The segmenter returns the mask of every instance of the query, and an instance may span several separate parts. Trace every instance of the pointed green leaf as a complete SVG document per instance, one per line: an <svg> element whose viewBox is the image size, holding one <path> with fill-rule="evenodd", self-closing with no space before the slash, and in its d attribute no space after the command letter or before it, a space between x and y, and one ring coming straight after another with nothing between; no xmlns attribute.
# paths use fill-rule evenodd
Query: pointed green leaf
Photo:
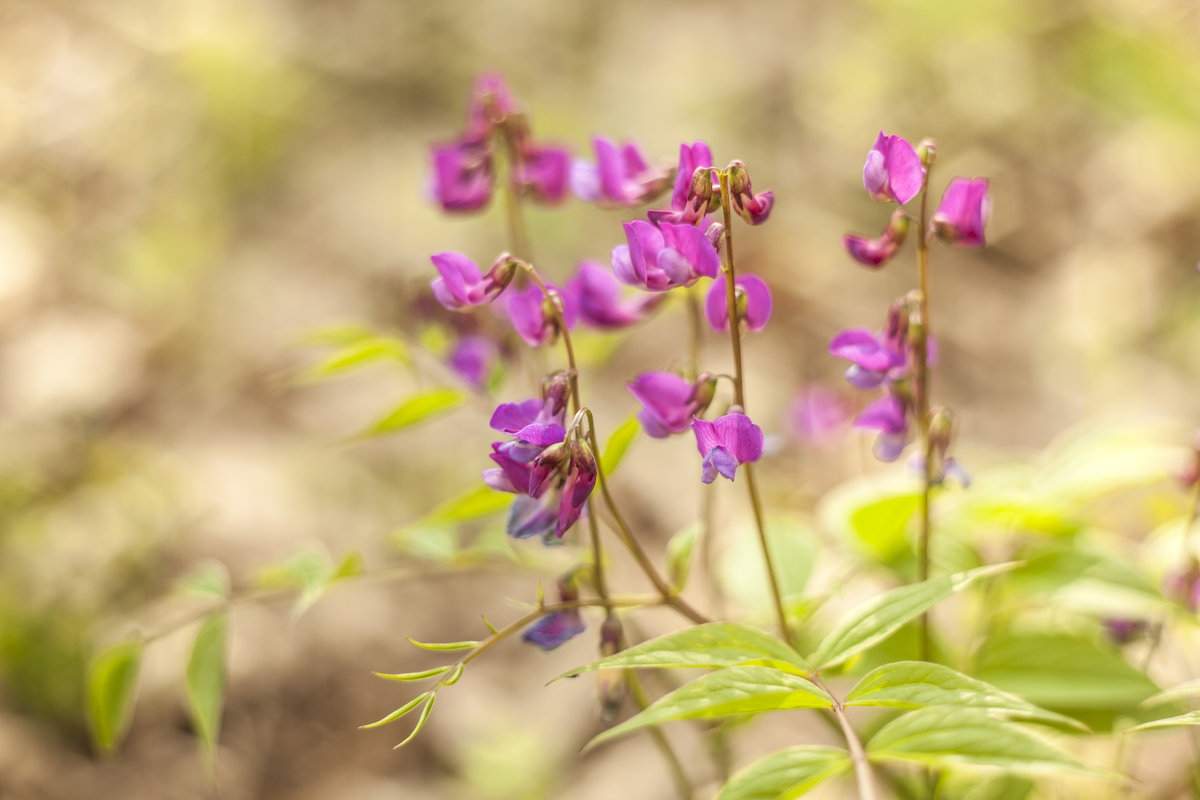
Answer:
<svg viewBox="0 0 1200 800"><path fill-rule="evenodd" d="M627 450L640 433L641 427L635 415L629 418L609 436L602 449L601 464L606 475L611 475L622 460Z"/></svg>
<svg viewBox="0 0 1200 800"><path fill-rule="evenodd" d="M944 768L968 766L992 766L1019 773L1036 773L1048 771L1090 771L1053 746L1008 722L994 718L982 709L941 706L919 709L893 720L877 732L866 747L872 760L904 760Z"/></svg>
<svg viewBox="0 0 1200 800"><path fill-rule="evenodd" d="M103 754L112 753L123 738L131 721L144 643L135 640L120 642L110 646L98 653L89 666L87 678L87 708L88 720L93 739L99 751Z"/></svg>
<svg viewBox="0 0 1200 800"><path fill-rule="evenodd" d="M941 665L915 661L902 661L883 665L864 676L846 697L845 706L895 707L911 709L942 705L977 708L999 713L1004 716L1087 730L1085 726L1066 716L1042 709L1014 695Z"/></svg>
<svg viewBox="0 0 1200 800"><path fill-rule="evenodd" d="M448 686L455 684L461 677L464 671L465 665L461 661L453 666L451 670L447 676L439 681L439 685Z"/></svg>
<svg viewBox="0 0 1200 800"><path fill-rule="evenodd" d="M194 643L186 667L186 692L190 710L196 731L210 752L215 745L219 730L224 698L225 676L225 656L227 636L227 613L219 612L208 617L201 626Z"/></svg>
<svg viewBox="0 0 1200 800"><path fill-rule="evenodd" d="M736 623L726 622L715 622L690 627L641 643L600 661L572 670L559 677L574 676L586 671L608 668L654 667L659 668L711 668L753 665L771 666L793 674L805 673L804 662L800 655L778 639L760 630Z"/></svg>
<svg viewBox="0 0 1200 800"><path fill-rule="evenodd" d="M362 575L364 571L364 560L362 554L357 551L352 551L346 555L333 571L329 581L330 584L349 578L356 577Z"/></svg>
<svg viewBox="0 0 1200 800"><path fill-rule="evenodd" d="M477 518L500 512L508 508L513 498L512 494L498 491L486 485L480 485L445 501L432 510L421 522L430 524L453 523Z"/></svg>
<svg viewBox="0 0 1200 800"><path fill-rule="evenodd" d="M817 512L823 527L836 533L877 563L890 564L913 550L907 532L908 525L918 506L920 496L912 487L911 479L889 482L882 486L873 475L871 479L858 479L843 484L826 493L818 506Z"/></svg>
<svg viewBox="0 0 1200 800"><path fill-rule="evenodd" d="M1148 722L1129 728L1127 732L1132 732L1156 728L1180 726L1189 726L1200 725L1200 711L1192 711L1181 715L1171 717Z"/></svg>
<svg viewBox="0 0 1200 800"><path fill-rule="evenodd" d="M1026 800L1035 789L1036 783L1027 777L1007 774L983 775L976 771L951 773L939 790L941 796L958 800Z"/></svg>
<svg viewBox="0 0 1200 800"><path fill-rule="evenodd" d="M388 360L407 364L410 360L407 348L401 340L391 337L371 335L358 341L346 344L334 353L303 372L301 378L305 380L316 380L344 373L372 363Z"/></svg>
<svg viewBox="0 0 1200 800"><path fill-rule="evenodd" d="M388 724L401 718L409 713L432 695L432 691L427 691L418 695L397 709L378 721L368 724L360 726L360 729L368 729L382 726Z"/></svg>
<svg viewBox="0 0 1200 800"><path fill-rule="evenodd" d="M783 749L758 760L735 774L721 789L716 800L793 800L802 796L822 782L850 769L851 763L848 751L839 748L818 746L797 746Z"/></svg>
<svg viewBox="0 0 1200 800"><path fill-rule="evenodd" d="M437 695L431 692L411 733L402 741L393 748L399 749L405 746L415 738L423 728L429 718Z"/></svg>
<svg viewBox="0 0 1200 800"><path fill-rule="evenodd" d="M690 570L691 556L700 531L700 525L692 524L674 534L667 544L668 577L676 591L681 591L685 585Z"/></svg>
<svg viewBox="0 0 1200 800"><path fill-rule="evenodd" d="M866 602L849 612L822 641L811 660L816 669L822 670L842 663L854 655L885 639L905 624L918 617L937 603L982 577L993 575L1017 567L1016 562L984 567L893 589Z"/></svg>
<svg viewBox="0 0 1200 800"><path fill-rule="evenodd" d="M443 674L451 670L454 665L445 665L424 670L405 673L397 673L393 674L374 672L377 677L395 681L417 681Z"/></svg>
<svg viewBox="0 0 1200 800"><path fill-rule="evenodd" d="M1200 680L1193 680L1168 689L1149 698L1142 702L1142 706L1147 707L1164 704L1186 698L1193 698L1200 697Z"/></svg>
<svg viewBox="0 0 1200 800"><path fill-rule="evenodd" d="M423 643L410 638L407 640L415 646L421 649L429 651L452 651L472 649L478 646L481 643L477 641L465 641L442 643Z"/></svg>
<svg viewBox="0 0 1200 800"><path fill-rule="evenodd" d="M635 716L597 736L589 743L588 748L631 731L673 720L723 717L799 708L832 708L832 699L819 687L800 676L761 666L741 666L718 670L700 677L659 699Z"/></svg>
<svg viewBox="0 0 1200 800"><path fill-rule="evenodd" d="M458 407L466 401L466 394L461 390L450 388L440 388L425 391L407 399L392 411L371 425L364 432L363 436L374 436L389 433L406 428L430 418Z"/></svg>

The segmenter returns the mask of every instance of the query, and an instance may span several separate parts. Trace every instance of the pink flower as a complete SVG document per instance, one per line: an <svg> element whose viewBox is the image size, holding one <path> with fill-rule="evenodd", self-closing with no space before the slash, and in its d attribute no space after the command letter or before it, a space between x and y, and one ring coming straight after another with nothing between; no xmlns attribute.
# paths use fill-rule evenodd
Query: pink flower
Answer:
<svg viewBox="0 0 1200 800"><path fill-rule="evenodd" d="M516 185L532 195L535 200L544 204L554 204L562 201L566 196L568 168L570 160L570 154L562 147L537 145L531 140L526 140L523 145L519 160L514 164L512 178Z"/></svg>
<svg viewBox="0 0 1200 800"><path fill-rule="evenodd" d="M627 142L619 148L606 138L594 138L593 144L596 155L596 165L577 159L572 166L570 179L572 192L581 199L590 202L603 202L620 206L635 206L647 201L665 187L666 175L663 171L650 165L633 142Z"/></svg>
<svg viewBox="0 0 1200 800"><path fill-rule="evenodd" d="M682 433L690 427L694 416L703 412L711 402L715 393L716 379L704 374L694 383L670 372L646 372L639 375L626 386L643 407L637 416L647 434L655 438L665 438L674 433Z"/></svg>
<svg viewBox="0 0 1200 800"><path fill-rule="evenodd" d="M801 392L791 406L790 427L802 442L823 445L831 441L835 433L844 427L850 416L850 405L846 398L825 386L814 384Z"/></svg>
<svg viewBox="0 0 1200 800"><path fill-rule="evenodd" d="M906 237L910 223L909 218L898 208L893 214L887 226L879 238L871 239L853 234L846 234L843 238L843 245L852 258L862 265L871 268L879 268L894 256Z"/></svg>
<svg viewBox="0 0 1200 800"><path fill-rule="evenodd" d="M665 294L642 295L634 300L622 300L620 284L611 271L594 262L586 261L580 263L577 276L567 283L564 292L568 306L577 307L581 321L585 324L600 329L611 330L630 326L639 322L665 299Z"/></svg>
<svg viewBox="0 0 1200 800"><path fill-rule="evenodd" d="M894 200L903 205L920 193L924 179L924 170L919 157L910 144L902 138L881 131L872 149L868 154L863 170L864 186L873 199L880 203Z"/></svg>
<svg viewBox="0 0 1200 800"><path fill-rule="evenodd" d="M467 141L457 141L434 146L432 151L434 172L432 193L435 200L444 210L452 212L474 211L485 207L489 202L493 184L491 155L486 145Z"/></svg>
<svg viewBox="0 0 1200 800"><path fill-rule="evenodd" d="M748 329L756 332L763 329L771 316L772 308L772 298L768 285L760 278L751 274L737 275L735 283L739 319L745 322ZM719 334L729 331L729 322L727 288L724 281L718 280L712 284L706 297L705 308L706 317L711 327Z"/></svg>
<svg viewBox="0 0 1200 800"><path fill-rule="evenodd" d="M931 229L943 240L962 247L971 248L983 246L985 242L984 230L990 216L991 202L988 193L988 180L983 178L971 179L955 177L946 188L938 207L931 219Z"/></svg>
<svg viewBox="0 0 1200 800"><path fill-rule="evenodd" d="M463 254L454 252L443 252L430 257L440 276L430 283L436 299L449 310L460 311L488 303L495 299L511 281L518 267L508 254L501 254L485 276L473 261Z"/></svg>
<svg viewBox="0 0 1200 800"><path fill-rule="evenodd" d="M504 303L505 310L515 330L525 342L535 347L553 340L558 331L554 312L552 308L547 307L547 303L561 303L560 309L564 322L569 331L574 327L578 317L578 309L573 297L564 293L552 286L547 287L556 297L547 299L538 285L532 285L523 290L513 290L507 293Z"/></svg>
<svg viewBox="0 0 1200 800"><path fill-rule="evenodd" d="M712 483L719 474L733 482L737 467L744 463L755 462L761 458L764 438L761 429L743 413L731 412L711 422L695 418L691 424L702 459L702 483Z"/></svg>
<svg viewBox="0 0 1200 800"><path fill-rule="evenodd" d="M663 291L679 286L689 286L701 277L716 277L720 268L720 262L714 246L702 231L689 225L677 225L664 222L657 227L643 220L635 220L624 225L628 244L615 246L612 253L613 268L617 278L624 283L653 291Z"/></svg>

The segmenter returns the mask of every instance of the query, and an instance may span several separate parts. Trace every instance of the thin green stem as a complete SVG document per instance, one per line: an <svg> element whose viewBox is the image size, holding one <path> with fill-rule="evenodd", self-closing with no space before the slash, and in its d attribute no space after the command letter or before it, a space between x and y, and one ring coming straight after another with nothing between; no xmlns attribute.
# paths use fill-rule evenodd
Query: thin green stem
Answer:
<svg viewBox="0 0 1200 800"><path fill-rule="evenodd" d="M726 295L730 334L735 371L734 383L735 403L745 411L744 375L736 294L736 278L734 254L732 240L732 218L728 171L718 172L721 191L726 256L725 271ZM759 538L782 638L790 645L794 643L783 602L781 591L767 536L763 512L751 462L743 465Z"/></svg>
<svg viewBox="0 0 1200 800"><path fill-rule="evenodd" d="M877 800L878 796L874 776L868 757L860 739L846 715L844 704L835 697L817 673L810 675L812 681L829 695L833 700L832 711L848 747L857 785L859 800Z"/></svg>
<svg viewBox="0 0 1200 800"><path fill-rule="evenodd" d="M658 725L649 726L649 732L669 768L675 788L680 800L694 800L694 789L680 760L669 741ZM625 670L626 678L635 702L640 710L645 710L649 705L648 697L635 674L634 670Z"/></svg>
<svg viewBox="0 0 1200 800"><path fill-rule="evenodd" d="M929 433L930 396L929 387L928 342L931 336L929 309L929 273L928 262L929 248L927 210L929 176L932 166L932 162L926 170L921 192L919 223L917 241L917 254L919 289L919 317L921 332L913 350L916 376L915 402L922 454L922 483L919 510L920 523L918 552L920 581L928 580L930 573L930 549L931 527L930 499L932 480L932 445ZM920 620L921 659L927 662L932 655L929 612L924 612Z"/></svg>
<svg viewBox="0 0 1200 800"><path fill-rule="evenodd" d="M516 257L531 261L533 257L529 245L529 240L524 219L522 201L514 180L515 166L520 163L521 156L507 129L502 135L505 145L505 151L507 158L507 170L503 181L505 198L505 207L508 236L512 252Z"/></svg>

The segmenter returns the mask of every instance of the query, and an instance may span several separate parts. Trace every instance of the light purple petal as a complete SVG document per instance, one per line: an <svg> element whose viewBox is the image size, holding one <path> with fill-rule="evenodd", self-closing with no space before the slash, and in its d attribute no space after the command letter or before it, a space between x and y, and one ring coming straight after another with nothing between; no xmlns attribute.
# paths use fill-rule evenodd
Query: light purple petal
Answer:
<svg viewBox="0 0 1200 800"><path fill-rule="evenodd" d="M715 447L721 444L714 423L697 418L692 420L691 427L696 439L697 448L700 455L705 456Z"/></svg>
<svg viewBox="0 0 1200 800"><path fill-rule="evenodd" d="M898 399L889 393L869 405L859 414L854 423L854 427L878 430L888 434L907 434L908 425L904 407Z"/></svg>
<svg viewBox="0 0 1200 800"><path fill-rule="evenodd" d="M720 270L720 260L713 245L705 236L703 231L690 225L674 225L665 223L660 226L665 243L674 247L687 259L695 275L715 278Z"/></svg>
<svg viewBox="0 0 1200 800"><path fill-rule="evenodd" d="M489 424L492 429L512 435L538 420L539 415L543 408L543 400L532 398L516 403L504 403L499 405L494 412Z"/></svg>
<svg viewBox="0 0 1200 800"><path fill-rule="evenodd" d="M576 197L587 202L596 202L602 198L602 192L599 172L596 166L581 159L575 159L571 165L568 180L571 191Z"/></svg>
<svg viewBox="0 0 1200 800"><path fill-rule="evenodd" d="M875 371L885 370L893 366L894 356L885 348L876 335L863 329L849 329L839 333L831 340L828 350L834 356L846 359L866 370Z"/></svg>
<svg viewBox="0 0 1200 800"><path fill-rule="evenodd" d="M534 347L541 345L548 339L548 326L542 310L543 295L541 289L535 285L523 290L510 289L505 295L505 309L514 328L524 341Z"/></svg>
<svg viewBox="0 0 1200 800"><path fill-rule="evenodd" d="M901 206L920 193L924 179L924 171L919 157L911 145L903 137L891 136L888 144L887 163L889 186L892 195Z"/></svg>
<svg viewBox="0 0 1200 800"><path fill-rule="evenodd" d="M522 494L512 501L506 523L506 530L509 536L519 539L523 539L546 535L554 530L557 515L554 506L546 500L540 500Z"/></svg>
<svg viewBox="0 0 1200 800"><path fill-rule="evenodd" d="M900 434L890 434L884 433L877 436L873 448L873 453L879 461L890 462L895 461L902 453L907 443L907 436Z"/></svg>
<svg viewBox="0 0 1200 800"><path fill-rule="evenodd" d="M623 160L615 145L611 142L602 138L597 138L593 140L597 160L597 165L602 193L605 198L616 203L627 203L625 184L625 172L623 168Z"/></svg>
<svg viewBox="0 0 1200 800"><path fill-rule="evenodd" d="M716 333L726 333L729 328L727 293L728 291L725 280L721 279L713 282L706 296L705 303L705 315L710 326Z"/></svg>
<svg viewBox="0 0 1200 800"><path fill-rule="evenodd" d="M764 439L761 429L744 414L732 413L723 416L714 421L717 436L721 446L730 452L736 459L738 464L757 461L761 457Z"/></svg>
<svg viewBox="0 0 1200 800"><path fill-rule="evenodd" d="M648 434L661 439L666 434L656 435L660 430L673 433L681 433L689 427L693 410L689 401L693 393L693 385L678 375L666 372L649 372L640 374L627 384L628 389L644 407L643 415L638 415L644 424L647 416L657 423L652 431L651 426L645 426Z"/></svg>
<svg viewBox="0 0 1200 800"><path fill-rule="evenodd" d="M876 388L882 384L887 377L887 371L874 371L865 369L857 364L851 364L845 372L845 378L851 385L859 389L868 390Z"/></svg>
<svg viewBox="0 0 1200 800"><path fill-rule="evenodd" d="M702 482L706 484L712 483L718 473L733 482L735 476L736 468L739 463L734 455L721 446L716 446L706 455L702 462Z"/></svg>
<svg viewBox="0 0 1200 800"><path fill-rule="evenodd" d="M473 304L471 298L472 290L483 282L483 275L479 267L469 258L462 253L452 252L443 252L431 256L431 260L440 275L431 284L436 297L443 305L452 310Z"/></svg>
<svg viewBox="0 0 1200 800"><path fill-rule="evenodd" d="M533 644L546 651L552 650L585 630L585 624L578 609L568 609L550 613L540 618L521 635L524 641Z"/></svg>
<svg viewBox="0 0 1200 800"><path fill-rule="evenodd" d="M482 474L482 478L485 484L498 491L525 494L517 489L503 469L498 467L483 470Z"/></svg>
<svg viewBox="0 0 1200 800"><path fill-rule="evenodd" d="M644 280L639 280L631 261L630 248L627 244L614 246L611 257L614 274L619 281L628 285L637 286L644 286Z"/></svg>

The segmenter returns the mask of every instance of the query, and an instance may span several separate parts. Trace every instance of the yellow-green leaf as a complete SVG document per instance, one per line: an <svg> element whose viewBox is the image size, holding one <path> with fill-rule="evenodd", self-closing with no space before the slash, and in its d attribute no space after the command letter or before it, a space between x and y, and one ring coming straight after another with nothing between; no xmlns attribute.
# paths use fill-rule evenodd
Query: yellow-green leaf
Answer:
<svg viewBox="0 0 1200 800"><path fill-rule="evenodd" d="M123 738L131 721L143 649L142 641L122 641L99 652L89 666L87 680L87 707L88 719L93 739L99 751L105 754L112 752Z"/></svg>
<svg viewBox="0 0 1200 800"><path fill-rule="evenodd" d="M196 731L207 748L211 751L217 740L223 708L225 683L225 665L228 617L224 611L209 616L202 625L193 645L186 669L186 692L190 711Z"/></svg>
<svg viewBox="0 0 1200 800"><path fill-rule="evenodd" d="M394 409L367 428L364 436L376 436L400 430L461 406L466 401L466 394L461 390L450 388L439 388L423 392L407 399Z"/></svg>
<svg viewBox="0 0 1200 800"><path fill-rule="evenodd" d="M623 458L632 443L640 433L641 427L635 415L629 418L609 436L603 447L601 459L601 463L606 475L611 475Z"/></svg>

